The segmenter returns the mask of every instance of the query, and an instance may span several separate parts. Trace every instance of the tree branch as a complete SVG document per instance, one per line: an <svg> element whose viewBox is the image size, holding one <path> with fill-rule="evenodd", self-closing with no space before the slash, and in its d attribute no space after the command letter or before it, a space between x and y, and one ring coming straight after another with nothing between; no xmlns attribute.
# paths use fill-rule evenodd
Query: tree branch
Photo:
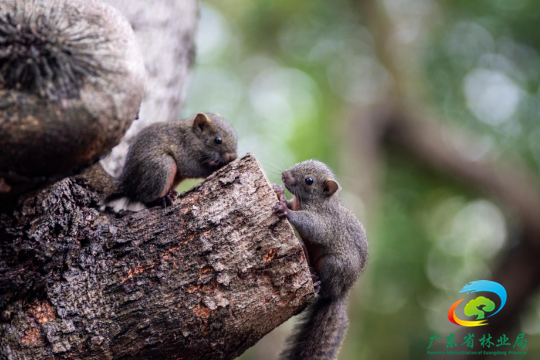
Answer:
<svg viewBox="0 0 540 360"><path fill-rule="evenodd" d="M377 57L393 77L394 81L386 99L382 99L369 110L357 109L352 124L354 131L349 131L348 139L354 150L360 152L361 164L346 167L364 175L379 176L374 170L380 170L380 155L388 150L401 152L431 169L489 196L505 208L516 230L518 245L502 251L492 279L505 287L509 295L505 310L490 320L490 325L481 329L487 333L491 333L494 337L502 335L503 330L518 326L519 312L525 309L530 298L537 292L540 285L540 265L537 260L540 256L540 223L537 218L540 211L540 193L537 179L528 172L525 167L508 161L475 160L467 156L479 141L471 136L467 137L441 122L427 121L431 117L422 109L427 107L422 102L426 91L419 67L418 51L414 44L391 41L397 25L395 17L390 16L383 6L360 0L358 4L375 38ZM362 195L374 191L378 180L363 180L364 186L355 186ZM419 15L414 21L429 23L430 13ZM429 34L429 26L424 26L420 33ZM370 171L364 171L358 166L364 166ZM422 37L418 36L416 42L421 43ZM373 203L368 206L373 211ZM368 201L375 196L369 195Z"/></svg>
<svg viewBox="0 0 540 360"><path fill-rule="evenodd" d="M272 213L276 198L256 159L248 155L220 170L190 191L183 193L172 207L117 213L96 210L96 195L68 178L25 198L12 216L2 215L0 226L0 355L11 359L34 358L106 358L123 359L134 358L233 359L271 330L304 308L314 297L310 274L301 248L289 224Z"/></svg>
<svg viewBox="0 0 540 360"><path fill-rule="evenodd" d="M537 220L540 213L540 195L537 189L537 182L525 169L517 164L504 164L501 160L498 164L488 160L479 160L467 156L479 141L469 136L468 138L447 127L439 126L404 111L400 114L393 114L400 118L392 123L387 136L392 141L402 147L436 171L441 172L461 182L465 182L496 199L516 215L525 226L530 226L536 233L540 234L540 224ZM539 246L538 239L532 239L535 246Z"/></svg>
<svg viewBox="0 0 540 360"><path fill-rule="evenodd" d="M499 336L506 330L517 326L520 312L525 309L530 298L537 292L540 285L540 267L537 262L540 255L540 224L537 219L540 209L540 193L536 187L537 180L522 167L501 161L475 160L467 156L467 149L474 148L475 140L458 133L455 129L425 120L420 113L409 112L403 108L390 108L386 105L371 111L355 113L349 137L349 141L359 153L360 165L356 165L357 171L376 177L380 174L372 169L379 169L382 151L398 151L419 162L431 170L471 187L495 200L511 217L519 241L517 245L502 252L493 274L492 280L502 284L510 295L503 312L490 319L489 325L482 328L484 332ZM364 194L373 189L373 185L366 188L357 185L357 191ZM369 184L376 184L377 180L363 180ZM358 170L358 166L367 167L370 171ZM370 204L370 209L375 208Z"/></svg>
<svg viewBox="0 0 540 360"><path fill-rule="evenodd" d="M434 170L458 181L473 187L494 199L507 210L518 230L519 244L502 252L494 272L492 280L501 284L506 288L509 296L503 312L490 319L489 325L482 328L483 331L498 337L506 330L514 328L518 325L519 313L527 307L529 299L537 292L540 285L540 267L537 262L540 255L540 224L537 217L540 212L540 196L534 178L524 169L515 164L511 166L502 162L476 161L464 155L457 146L467 149L473 146L472 139L461 138L451 129L430 124L423 120L410 117L406 113L402 113L401 118L395 125L389 128L389 138L393 144L406 151L414 158ZM464 329L461 337L467 333Z"/></svg>

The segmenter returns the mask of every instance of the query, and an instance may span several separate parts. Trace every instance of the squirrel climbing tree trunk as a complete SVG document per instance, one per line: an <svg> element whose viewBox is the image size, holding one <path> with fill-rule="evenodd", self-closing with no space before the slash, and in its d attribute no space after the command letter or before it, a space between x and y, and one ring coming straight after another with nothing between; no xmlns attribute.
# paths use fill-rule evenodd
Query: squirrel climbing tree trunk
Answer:
<svg viewBox="0 0 540 360"><path fill-rule="evenodd" d="M37 358L142 359L166 358L197 359L231 359L239 355L272 329L307 306L314 296L310 273L301 247L288 223L274 215L272 208L277 198L255 158L249 154L216 172L192 190L181 195L173 206L163 209L158 207L135 212L98 211L96 195L69 177L35 193L26 195L13 215L1 215L0 228L0 356L10 359Z"/></svg>
<svg viewBox="0 0 540 360"><path fill-rule="evenodd" d="M289 224L272 213L277 198L255 158L249 155L219 170L167 208L152 208L136 212L99 210L98 197L83 181L62 177L79 172L82 162L71 165L69 171L54 172L44 160L39 164L53 174L38 174L30 179L12 175L12 168L0 169L0 358L11 359L209 359L231 359L239 355L268 332L307 306L314 297L311 275L300 246ZM198 1L155 0L149 12L147 2L140 0L105 0L127 18L143 51L146 74L146 91L137 120L104 165L114 173L121 168L130 139L142 128L153 122L178 120L185 91L186 79L194 61L194 39L198 10ZM25 17L0 16L1 30L16 38L51 29L55 35L55 21L56 2L96 21L101 15L92 13L95 6L103 6L105 14L117 14L96 0L87 3L80 0L15 1L6 8L12 12L32 10L35 5L47 15L35 24L29 21L30 30L19 34L24 26L14 23ZM33 124L53 139L59 123L38 109ZM6 140L21 137L22 127L10 126L0 117L0 132ZM104 156L114 144L97 142L94 159ZM14 144L15 151L35 161L34 150ZM138 102L126 104L130 124L138 110ZM64 122L84 133L85 127L67 116ZM120 35L116 26L110 26L110 34L97 42L113 39ZM58 104L33 94L44 107ZM5 96L16 99L13 88L1 88ZM122 44L133 44L133 34L130 30ZM99 117L104 125L112 125L115 118ZM65 151L52 159L57 162L73 152ZM34 46L31 38L18 54L28 55L24 47ZM102 126L99 136L110 135L109 127ZM12 51L9 41L3 41L4 51ZM105 85L115 83L101 78ZM64 11L60 15L69 17L71 13Z"/></svg>

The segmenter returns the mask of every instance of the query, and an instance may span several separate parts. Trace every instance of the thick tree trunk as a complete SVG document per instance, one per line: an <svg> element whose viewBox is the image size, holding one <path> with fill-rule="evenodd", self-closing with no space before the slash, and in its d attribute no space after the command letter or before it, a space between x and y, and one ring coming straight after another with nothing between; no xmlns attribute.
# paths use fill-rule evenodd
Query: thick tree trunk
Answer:
<svg viewBox="0 0 540 360"><path fill-rule="evenodd" d="M147 209L136 213L101 211L96 208L97 197L70 177L25 198L12 216L0 217L0 356L9 359L83 358L88 359L166 359L233 359L271 330L304 308L314 297L310 274L301 248L289 224L273 214L276 197L256 159L248 155L223 168L190 191L182 194L172 207Z"/></svg>
<svg viewBox="0 0 540 360"><path fill-rule="evenodd" d="M29 34L38 34L54 44L67 42L75 47L66 53L72 53L74 49L82 52L65 58L70 61L84 60L82 68L64 65L61 69L71 69L68 74L58 73L59 78L73 76L72 69L77 76L91 64L101 70L84 86L82 99L64 99L60 102L38 96L27 90L14 90L0 81L0 144L0 205L0 212L9 211L19 194L44 186L69 175L76 174L110 152L101 164L110 172L116 175L120 173L131 141L141 129L154 122L178 120L187 89L188 78L195 59L195 37L199 5L197 0L155 0L150 3L145 0L97 0L91 3L85 0L50 0L44 1L16 0L10 1L0 0L0 13L6 12L12 17L0 16L0 37L7 37L0 49L0 66L11 76L20 72L24 63L34 64L35 58L16 58L25 54L25 46L32 47L32 54L37 51L34 47L42 40L33 43ZM105 2L118 10L130 23L139 46L134 46L134 37L128 24L114 12L100 9L111 9L99 2ZM141 105L142 78L139 47L142 51L146 73L145 93ZM21 23L17 31L8 18L20 20L25 13L29 24ZM61 47L50 54L48 50L40 53L45 57L64 53ZM26 69L20 77L28 78ZM71 26L64 26L68 18ZM54 59L48 61L59 66ZM73 26L83 27L75 31ZM116 61L110 61L112 54ZM32 30L25 29L31 24Z"/></svg>

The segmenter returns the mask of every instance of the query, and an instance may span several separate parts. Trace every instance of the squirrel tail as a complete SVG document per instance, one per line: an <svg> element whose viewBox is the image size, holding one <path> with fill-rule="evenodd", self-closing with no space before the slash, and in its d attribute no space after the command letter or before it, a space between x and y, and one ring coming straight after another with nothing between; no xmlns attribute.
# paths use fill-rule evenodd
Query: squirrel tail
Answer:
<svg viewBox="0 0 540 360"><path fill-rule="evenodd" d="M327 297L329 298L320 298L308 308L300 322L296 327L292 336L289 338L287 347L280 355L280 360L327 360L336 359L348 326L348 320L346 310L346 297L336 299Z"/></svg>
<svg viewBox="0 0 540 360"><path fill-rule="evenodd" d="M84 181L91 189L98 193L101 199L107 202L120 198L124 196L122 190L119 180L108 174L99 162L86 169L80 174L74 177L75 179Z"/></svg>

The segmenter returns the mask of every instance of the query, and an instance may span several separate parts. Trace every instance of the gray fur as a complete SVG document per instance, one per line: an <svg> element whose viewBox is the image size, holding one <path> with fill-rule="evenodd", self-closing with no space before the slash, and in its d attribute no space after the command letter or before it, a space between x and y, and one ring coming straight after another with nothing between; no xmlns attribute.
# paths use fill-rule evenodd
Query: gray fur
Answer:
<svg viewBox="0 0 540 360"><path fill-rule="evenodd" d="M205 178L224 165L236 158L237 137L231 125L218 114L210 113L204 113L210 118L211 122L201 127L194 124L195 116L182 121L155 123L145 128L137 135L129 149L124 168L120 178L121 192L127 196L129 200L149 203L159 198L163 193L175 163L177 168L177 176L180 181L185 178ZM223 142L219 145L214 142L216 136L222 137ZM215 166L209 163L216 162Z"/></svg>
<svg viewBox="0 0 540 360"><path fill-rule="evenodd" d="M98 171L86 171L83 175L92 187L106 193L106 201L111 201L125 196L132 202L141 202L148 205L158 203L163 194L170 190L181 181L187 178L205 178L218 169L237 158L237 136L231 125L220 115L212 113L200 113L185 120L170 122L155 123L143 129L134 139L129 149L123 171L118 179L113 179L97 164L93 167L99 167ZM196 116L205 115L210 121L199 125L194 123ZM219 136L222 140L222 144L215 144L214 139ZM173 175L176 178L172 186L169 181Z"/></svg>
<svg viewBox="0 0 540 360"><path fill-rule="evenodd" d="M315 269L321 281L319 297L309 310L289 342L289 346L281 355L281 359L322 359L327 360L336 358L347 328L346 302L350 289L364 269L368 258L368 245L365 231L362 225L350 211L343 206L338 197L339 191L331 192L336 188L337 182L334 173L323 163L312 159L298 164L283 172L282 179L287 189L297 198L285 201L282 197L280 204L276 208L277 213L286 217L296 229L306 245L310 263ZM306 178L313 178L313 185L306 184Z"/></svg>

